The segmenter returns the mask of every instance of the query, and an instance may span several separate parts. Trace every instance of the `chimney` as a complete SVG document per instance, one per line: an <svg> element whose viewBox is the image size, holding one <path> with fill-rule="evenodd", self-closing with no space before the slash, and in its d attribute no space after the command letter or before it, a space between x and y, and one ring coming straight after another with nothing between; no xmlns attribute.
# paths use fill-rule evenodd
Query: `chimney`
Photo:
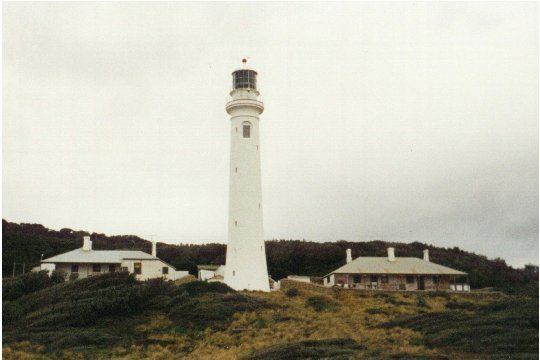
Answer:
<svg viewBox="0 0 540 360"><path fill-rule="evenodd" d="M424 249L423 252L423 257L424 261L428 261L429 263L429 251L428 249Z"/></svg>
<svg viewBox="0 0 540 360"><path fill-rule="evenodd" d="M388 253L388 261L393 262L395 261L394 247L390 247L387 249Z"/></svg>
<svg viewBox="0 0 540 360"><path fill-rule="evenodd" d="M84 236L83 239L83 245L82 249L85 251L89 251L92 250L92 241L90 240L90 236Z"/></svg>
<svg viewBox="0 0 540 360"><path fill-rule="evenodd" d="M350 263L352 260L352 256L351 249L347 249L346 252L346 263Z"/></svg>
<svg viewBox="0 0 540 360"><path fill-rule="evenodd" d="M157 243L154 241L152 241L152 256L157 257Z"/></svg>

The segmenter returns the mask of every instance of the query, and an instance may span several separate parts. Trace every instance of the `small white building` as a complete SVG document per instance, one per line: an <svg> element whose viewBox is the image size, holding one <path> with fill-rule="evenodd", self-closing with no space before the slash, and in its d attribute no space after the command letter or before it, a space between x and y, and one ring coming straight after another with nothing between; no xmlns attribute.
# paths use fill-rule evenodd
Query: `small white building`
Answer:
<svg viewBox="0 0 540 360"><path fill-rule="evenodd" d="M197 265L198 273L198 280L203 281L214 282L218 281L219 282L223 282L225 270L225 265Z"/></svg>
<svg viewBox="0 0 540 360"><path fill-rule="evenodd" d="M111 272L126 271L130 273L134 273L138 280L145 280L155 278L164 278L168 280L175 280L189 275L188 271L178 271L171 265L156 257L156 243L152 243L152 255L141 251L127 250L93 250L91 241L89 236L85 236L82 248L77 249L42 260L40 270L52 271L57 270L65 272L69 275L74 274L80 278Z"/></svg>

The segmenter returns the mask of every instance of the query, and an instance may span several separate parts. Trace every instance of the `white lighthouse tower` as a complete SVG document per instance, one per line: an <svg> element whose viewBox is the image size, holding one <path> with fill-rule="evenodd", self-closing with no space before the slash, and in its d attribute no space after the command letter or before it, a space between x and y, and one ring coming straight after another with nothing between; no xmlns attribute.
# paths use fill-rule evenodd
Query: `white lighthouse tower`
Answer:
<svg viewBox="0 0 540 360"><path fill-rule="evenodd" d="M230 115L231 131L230 178L228 240L226 259L225 275L224 280L227 285L236 290L252 290L269 291L269 283L263 233L262 202L260 152L259 129L259 116L264 110L263 103L258 99L259 95L257 88L257 72L249 69L243 69L232 72L233 88L230 93L231 99L226 106L226 111ZM244 66L247 61L243 59Z"/></svg>

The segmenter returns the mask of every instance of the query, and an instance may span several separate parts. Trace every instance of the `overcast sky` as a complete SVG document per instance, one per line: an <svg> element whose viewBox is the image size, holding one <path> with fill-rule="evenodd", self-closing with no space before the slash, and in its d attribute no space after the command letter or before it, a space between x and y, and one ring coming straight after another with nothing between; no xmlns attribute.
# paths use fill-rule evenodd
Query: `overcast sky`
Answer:
<svg viewBox="0 0 540 360"><path fill-rule="evenodd" d="M227 242L229 120L224 108L231 85L231 72L240 66L242 56L259 72L259 88L266 108L261 118L261 146L265 237L322 241L351 240L419 241L446 247L456 246L492 257L502 257L515 266L538 262L538 15L535 3L51 3L3 3L3 217L9 221L40 223L55 229L66 227L110 234L133 234L170 243Z"/></svg>

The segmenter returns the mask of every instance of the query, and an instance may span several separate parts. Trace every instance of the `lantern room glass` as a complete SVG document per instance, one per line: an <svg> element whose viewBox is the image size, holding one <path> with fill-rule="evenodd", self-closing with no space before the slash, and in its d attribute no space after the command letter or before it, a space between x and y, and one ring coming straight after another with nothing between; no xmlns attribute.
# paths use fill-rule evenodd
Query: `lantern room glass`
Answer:
<svg viewBox="0 0 540 360"><path fill-rule="evenodd" d="M257 90L257 81L256 83L257 72L252 70L239 70L232 73L233 78L233 89L252 89Z"/></svg>

